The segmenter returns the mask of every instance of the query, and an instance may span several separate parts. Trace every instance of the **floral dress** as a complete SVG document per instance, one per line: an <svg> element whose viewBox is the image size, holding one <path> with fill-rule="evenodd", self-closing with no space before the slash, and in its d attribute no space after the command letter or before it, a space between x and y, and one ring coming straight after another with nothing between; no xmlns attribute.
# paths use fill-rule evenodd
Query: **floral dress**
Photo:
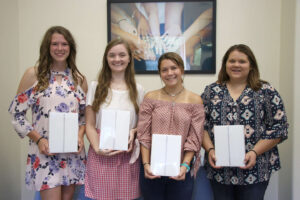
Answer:
<svg viewBox="0 0 300 200"><path fill-rule="evenodd" d="M16 131L21 138L24 138L30 131L35 130L42 136L48 139L49 112L70 112L79 113L79 125L84 125L85 94L79 86L75 87L71 72L71 71L68 67L65 71L59 72L51 71L51 75L48 88L43 91L35 91L36 81L32 87L31 87L22 93L18 94L11 103L9 110L12 116L12 123ZM59 153L53 156L48 156L39 153L38 145L33 140L29 139L29 150L27 159L27 163L25 179L26 186L30 189L39 191L63 185L66 186L72 184L84 184L84 177L86 158L84 149L80 154L70 153ZM26 118L26 111L31 107L32 115L32 124ZM61 83L56 80L56 76L62 76Z"/></svg>
<svg viewBox="0 0 300 200"><path fill-rule="evenodd" d="M244 125L245 145L246 152L252 149L260 139L274 139L281 138L280 143L287 138L287 133L288 125L283 102L278 92L269 83L264 83L261 88L257 91L252 90L249 86L246 87L238 99L235 102L231 97L226 85L221 85L217 83L214 83L206 87L202 97L204 104L206 115L205 126L205 130L207 130L212 141L214 141L214 134L213 129L214 125ZM271 173L280 169L280 162L277 144L275 147L257 157L256 162L253 168L244 170L238 167L224 167L220 169L215 169L211 167L207 160L205 164L209 179L212 179L222 184L231 185L245 185L254 184L267 181L270 179Z"/></svg>

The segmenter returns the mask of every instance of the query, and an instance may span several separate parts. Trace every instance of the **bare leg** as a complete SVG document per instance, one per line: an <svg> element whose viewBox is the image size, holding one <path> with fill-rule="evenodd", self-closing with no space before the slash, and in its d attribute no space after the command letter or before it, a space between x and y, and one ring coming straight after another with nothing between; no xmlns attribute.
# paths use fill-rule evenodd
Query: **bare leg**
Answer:
<svg viewBox="0 0 300 200"><path fill-rule="evenodd" d="M42 200L60 200L61 198L61 187L59 186L54 188L53 188L40 191L40 193Z"/></svg>
<svg viewBox="0 0 300 200"><path fill-rule="evenodd" d="M62 196L61 194L62 198L60 199L65 200L72 200L75 189L75 184L71 184L73 185L65 186L61 186L62 188L61 193L62 191Z"/></svg>

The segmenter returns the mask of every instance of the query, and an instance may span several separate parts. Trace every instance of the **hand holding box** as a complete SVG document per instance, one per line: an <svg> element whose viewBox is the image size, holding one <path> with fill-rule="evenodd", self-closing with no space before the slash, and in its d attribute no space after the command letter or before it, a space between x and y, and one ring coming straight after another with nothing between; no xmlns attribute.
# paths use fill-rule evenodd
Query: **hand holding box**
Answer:
<svg viewBox="0 0 300 200"><path fill-rule="evenodd" d="M115 110L103 109L101 115L101 125L100 138L99 147L100 149L119 150L124 150L124 151L128 150L128 144L130 117L130 111L119 110Z"/></svg>
<svg viewBox="0 0 300 200"><path fill-rule="evenodd" d="M244 162L245 154L245 147L244 130L244 126L242 125L227 125L223 126L214 126L215 149L216 159L216 166L221 166L238 167L245 166Z"/></svg>
<svg viewBox="0 0 300 200"><path fill-rule="evenodd" d="M153 134L152 136L151 157L151 170L154 175L165 176L175 176L179 175L180 171L180 167L181 147L181 136L179 135L171 135Z"/></svg>

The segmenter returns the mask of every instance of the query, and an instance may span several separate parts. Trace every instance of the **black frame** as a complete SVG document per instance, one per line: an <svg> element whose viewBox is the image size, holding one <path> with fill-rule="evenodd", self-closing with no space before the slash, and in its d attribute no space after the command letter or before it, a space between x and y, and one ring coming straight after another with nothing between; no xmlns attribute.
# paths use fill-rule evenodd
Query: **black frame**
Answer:
<svg viewBox="0 0 300 200"><path fill-rule="evenodd" d="M112 26L117 25L121 27L119 23L125 19L120 19L117 23L112 21L112 9L117 8L113 6L121 7L125 6L129 7L135 3L141 3L141 4L153 2L160 3L176 2L180 2L184 4L184 8L187 7L184 11L188 11L185 15L194 15L198 18L205 10L202 9L202 12L198 9L195 11L191 11L188 6L195 10L197 6L204 6L211 5L207 8L204 8L208 10L212 7L212 21L207 25L204 28L200 29L204 33L206 28L208 34L204 37L204 41L199 41L194 47L194 59L195 60L191 61L191 57L187 58L182 55L185 55L185 49L186 45L184 45L184 54L181 54L186 65L189 69L185 69L185 74L216 74L216 0L162 0L164 1L156 0L107 0L107 26L108 42L114 37L121 37L116 34L112 35ZM135 72L138 74L157 74L157 64L158 56L157 51L153 50L156 60L156 61L147 60L139 61L135 59ZM152 63L149 65L155 66L156 62L156 70L147 69L148 63ZM126 16L130 16L131 13L127 10L126 11L121 9L120 13L124 11ZM135 21L137 20L133 17L134 13L133 11L130 20ZM177 46L178 50L182 49L182 42ZM190 25L185 28L181 28L183 33ZM181 18L183 19L187 17L183 14L182 14ZM174 37L179 39L185 37L178 37ZM157 48L154 44L152 48ZM204 56L200 55L203 51ZM194 8L190 6L195 4ZM186 25L182 23L182 27ZM194 65L197 61L198 65ZM134 52L139 53L139 50ZM199 47L197 50L195 46ZM196 17L192 20L195 21ZM134 24L133 27L137 27ZM196 56L198 56L195 62ZM197 34L199 35L200 30ZM162 38L161 35L158 37ZM199 10L199 14L197 11ZM124 22L128 24L128 22Z"/></svg>

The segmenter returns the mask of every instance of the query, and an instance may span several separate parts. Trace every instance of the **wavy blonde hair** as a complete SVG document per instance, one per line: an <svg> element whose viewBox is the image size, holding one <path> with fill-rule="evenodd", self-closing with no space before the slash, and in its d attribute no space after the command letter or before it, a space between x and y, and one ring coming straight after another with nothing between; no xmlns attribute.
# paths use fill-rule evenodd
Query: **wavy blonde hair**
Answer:
<svg viewBox="0 0 300 200"><path fill-rule="evenodd" d="M246 55L249 61L250 65L250 70L247 79L247 83L252 90L257 91L261 88L263 83L268 83L265 81L260 79L260 75L257 62L253 52L252 51L247 45L243 44L238 44L232 46L228 49L223 57L222 61L222 65L218 75L218 80L217 82L223 85L230 79L226 71L226 64L228 59L231 52L236 51L240 52Z"/></svg>
<svg viewBox="0 0 300 200"><path fill-rule="evenodd" d="M75 62L76 58L76 44L74 39L70 31L65 28L61 26L53 26L48 29L45 34L41 43L40 50L40 55L37 64L37 71L36 71L38 83L36 87L37 90L40 91L44 90L48 87L50 78L50 68L53 62L53 60L50 54L50 47L53 33L57 33L63 35L66 40L67 41L70 48L70 53L67 59L67 67L71 69L72 76L76 87L78 84L82 85L84 78L84 77L78 70Z"/></svg>
<svg viewBox="0 0 300 200"><path fill-rule="evenodd" d="M115 39L111 41L110 41L106 47L104 55L103 54L102 68L98 77L98 84L95 93L94 100L92 105L92 109L96 112L98 112L100 107L105 101L109 91L110 85L112 78L112 72L110 68L108 63L107 58L108 53L112 47L116 46L121 44L124 45L129 55L129 57L130 61L125 71L125 81L129 91L129 97L134 106L136 113L138 113L139 109L137 101L138 95L137 89L136 86L135 76L134 65L133 56L128 43L124 40L120 39Z"/></svg>

